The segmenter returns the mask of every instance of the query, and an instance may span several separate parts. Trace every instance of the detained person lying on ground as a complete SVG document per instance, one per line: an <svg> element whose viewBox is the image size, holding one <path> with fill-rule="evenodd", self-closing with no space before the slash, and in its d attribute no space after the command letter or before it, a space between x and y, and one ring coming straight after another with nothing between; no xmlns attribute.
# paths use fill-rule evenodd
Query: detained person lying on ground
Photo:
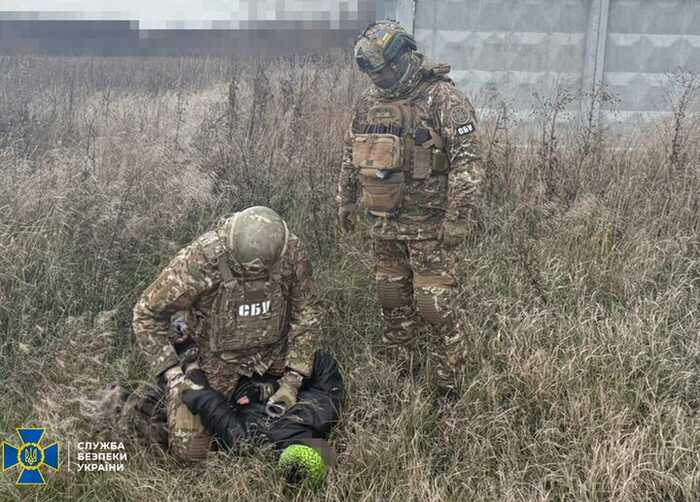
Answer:
<svg viewBox="0 0 700 502"><path fill-rule="evenodd" d="M342 377L335 361L330 354L320 351L315 353L313 369L310 377L304 380L300 389L297 402L280 417L272 419L266 411L266 404L269 398L279 387L278 379L272 377L260 376L242 379L230 399L210 387L204 373L198 369L188 372L186 378L192 382L182 394L182 400L194 415L199 417L209 433L220 445L233 449L244 443L270 443L280 451L295 443L319 448L337 420L344 396L344 386ZM321 452L322 457L331 452L328 447L328 451Z"/></svg>
<svg viewBox="0 0 700 502"><path fill-rule="evenodd" d="M280 416L270 417L269 399L280 387L279 378L269 375L255 375L241 379L230 397L210 387L205 373L196 367L185 372L181 387L181 399L193 416L199 419L207 434L207 451L212 446L238 453L249 448L270 445L280 454L279 465L289 482L308 480L314 485L320 485L335 460L334 450L326 440L333 426L337 423L345 395L344 381L334 358L326 352L316 351L314 356L311 374L302 381L297 401ZM139 418L133 424L138 435L156 442L167 451L173 443L167 439L170 432L167 421L166 398L167 389L163 378L157 384L143 387L128 399L138 409L130 416ZM122 415L129 415L127 404Z"/></svg>

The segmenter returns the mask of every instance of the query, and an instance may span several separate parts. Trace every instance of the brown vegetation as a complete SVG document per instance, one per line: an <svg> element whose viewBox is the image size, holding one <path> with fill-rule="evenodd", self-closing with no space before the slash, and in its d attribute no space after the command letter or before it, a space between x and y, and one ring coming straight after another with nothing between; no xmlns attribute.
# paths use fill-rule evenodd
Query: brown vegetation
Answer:
<svg viewBox="0 0 700 502"><path fill-rule="evenodd" d="M287 491L278 480L269 451L242 456L215 455L203 465L183 468L162 453L129 447L126 473L59 472L42 488L15 487L9 472L0 483L1 500L273 500L636 501L694 501L700 492L700 294L700 159L698 125L688 113L698 80L679 78L670 90L676 116L653 131L616 139L584 114L574 126L562 130L557 114L568 94L542 101L534 117L541 128L517 146L512 134L525 126L513 122L506 106L481 126L487 179L482 231L461 253L470 353L459 403L436 408L422 355L409 377L373 353L382 332L367 241L358 235L336 239L333 200L342 140L352 102L365 83L344 57L265 61L210 59L0 59L0 393L0 436L15 443L14 427L40 423L62 441L91 438L77 398L110 381L134 386L145 373L129 329L131 309L139 294L176 250L213 225L221 215L254 204L267 204L281 212L310 247L327 314L322 345L336 353L347 377L349 400L333 439L340 459L322 492Z"/></svg>

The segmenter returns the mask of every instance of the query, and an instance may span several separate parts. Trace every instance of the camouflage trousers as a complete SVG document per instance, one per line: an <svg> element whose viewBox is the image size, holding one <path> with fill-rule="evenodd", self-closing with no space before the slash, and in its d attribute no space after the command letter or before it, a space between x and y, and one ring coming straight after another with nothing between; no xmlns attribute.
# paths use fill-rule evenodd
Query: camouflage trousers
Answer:
<svg viewBox="0 0 700 502"><path fill-rule="evenodd" d="M404 351L415 346L423 323L429 334L429 354L432 362L435 366L438 386L444 388L453 388L456 374L464 365L465 356L464 333L461 324L462 314L456 303L456 292L455 265L453 256L443 248L439 240L426 240L406 241L373 239L373 248L376 261L376 278L379 300L382 308L384 323L384 341L388 348Z"/></svg>
<svg viewBox="0 0 700 502"><path fill-rule="evenodd" d="M168 390L163 381L156 384L143 384L129 396L119 418L126 429L148 445L157 445L182 460L191 461L202 459L214 444L210 439L197 417L193 417L182 402L178 391Z"/></svg>

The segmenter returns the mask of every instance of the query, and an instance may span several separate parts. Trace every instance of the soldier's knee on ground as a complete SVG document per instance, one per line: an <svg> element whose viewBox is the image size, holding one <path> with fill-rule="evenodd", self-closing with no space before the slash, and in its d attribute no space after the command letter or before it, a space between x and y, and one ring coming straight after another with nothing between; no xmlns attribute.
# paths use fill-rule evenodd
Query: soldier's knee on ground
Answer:
<svg viewBox="0 0 700 502"><path fill-rule="evenodd" d="M157 444L166 449L168 444L167 419L165 408L165 396L163 388L157 385L145 384L140 387L128 397L119 420L120 428L136 435L148 444Z"/></svg>
<svg viewBox="0 0 700 502"><path fill-rule="evenodd" d="M128 402L129 392L123 387L116 384L111 384L97 390L90 395L83 396L80 400L82 416L90 423L92 428L97 432L108 431L115 431L121 433L128 432L123 418L128 412Z"/></svg>
<svg viewBox="0 0 700 502"><path fill-rule="evenodd" d="M111 384L96 391L93 396L87 396L81 400L81 411L85 418L96 432L110 434L113 438L115 433L123 437L134 437L138 442L155 443L167 448L167 432L163 396L163 389L154 385L146 384L131 392L119 385Z"/></svg>

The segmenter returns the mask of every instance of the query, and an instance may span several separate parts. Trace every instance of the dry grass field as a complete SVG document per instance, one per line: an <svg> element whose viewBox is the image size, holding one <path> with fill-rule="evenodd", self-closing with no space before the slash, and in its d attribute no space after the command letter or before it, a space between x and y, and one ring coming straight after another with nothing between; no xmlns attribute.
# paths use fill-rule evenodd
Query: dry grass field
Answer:
<svg viewBox="0 0 700 502"><path fill-rule="evenodd" d="M59 470L41 487L15 486L16 470L0 476L1 501L196 501L539 501L692 502L700 498L700 127L688 112L699 89L696 76L680 74L668 84L675 116L620 138L588 121L586 112L564 129L559 113L570 97L564 94L540 100L527 135L495 94L491 106L502 111L481 121L486 181L482 232L459 252L470 354L458 403L437 407L424 358L418 355L410 376L375 354L382 333L368 242L359 227L357 235L336 236L334 202L341 139L354 100L366 84L344 55L280 60L0 58L0 439L16 443L15 426L42 425L63 447L96 438L84 416L91 408L80 399L110 381L133 387L146 374L130 330L130 312L139 294L174 253L229 212L254 204L270 205L284 215L310 248L325 307L323 346L336 354L347 380L348 404L332 438L340 458L322 491L288 490L278 478L270 451L213 455L202 465L184 467L158 451L126 444L128 459L124 473L93 473Z"/></svg>

